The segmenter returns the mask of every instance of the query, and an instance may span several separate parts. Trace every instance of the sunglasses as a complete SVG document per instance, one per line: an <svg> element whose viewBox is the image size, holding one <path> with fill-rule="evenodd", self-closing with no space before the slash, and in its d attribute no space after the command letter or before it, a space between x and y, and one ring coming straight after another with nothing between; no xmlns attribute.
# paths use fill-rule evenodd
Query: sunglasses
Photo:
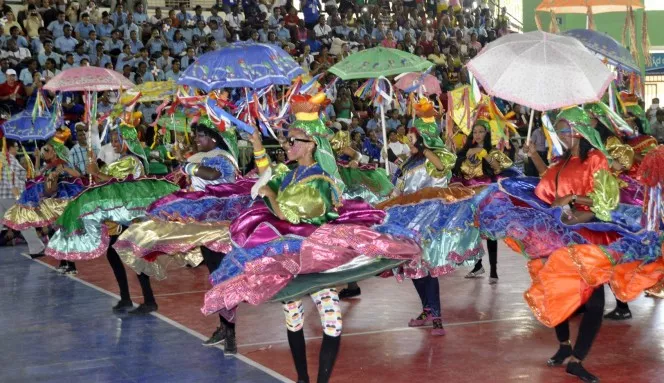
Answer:
<svg viewBox="0 0 664 383"><path fill-rule="evenodd" d="M305 143L314 142L310 140L300 139L292 137L288 137L285 142L287 144L290 146L294 146L296 142L307 142Z"/></svg>
<svg viewBox="0 0 664 383"><path fill-rule="evenodd" d="M44 153L48 153L52 150L50 148L46 147L45 147L42 149Z"/></svg>

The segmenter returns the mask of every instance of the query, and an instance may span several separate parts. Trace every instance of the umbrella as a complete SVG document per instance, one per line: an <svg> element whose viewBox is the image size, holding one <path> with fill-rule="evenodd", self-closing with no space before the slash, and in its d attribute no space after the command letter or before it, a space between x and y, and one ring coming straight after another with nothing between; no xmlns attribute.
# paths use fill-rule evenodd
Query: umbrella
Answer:
<svg viewBox="0 0 664 383"><path fill-rule="evenodd" d="M640 72L639 66L634 60L630 52L613 38L606 33L585 29L573 29L563 33L563 35L575 38L581 42L587 48L591 51L607 59L611 64L632 72Z"/></svg>
<svg viewBox="0 0 664 383"><path fill-rule="evenodd" d="M640 9L644 8L642 0L543 0L541 4L537 6L536 11L553 11L557 13L587 13L589 8L595 13L622 12L626 10L630 6L634 9Z"/></svg>
<svg viewBox="0 0 664 383"><path fill-rule="evenodd" d="M272 85L290 85L293 79L305 72L288 53L275 45L243 42L237 42L218 50L209 52L199 57L195 62L185 69L177 81L178 85L186 85L209 92L216 89L227 88L261 88Z"/></svg>
<svg viewBox="0 0 664 383"><path fill-rule="evenodd" d="M381 47L377 47L355 53L331 67L328 71L338 76L343 80L359 79L370 78L377 79L374 85L381 99L379 107L381 117L382 131L384 150L387 151L387 138L385 116L385 108L389 106L392 90L391 85L386 77L409 72L420 72L428 69L434 65L430 62L417 56L401 50ZM385 83L390 91L386 92L380 88L380 83ZM389 175L389 170L388 161L385 161L386 170Z"/></svg>
<svg viewBox="0 0 664 383"><path fill-rule="evenodd" d="M431 62L410 53L395 49L381 47L377 47L355 53L331 67L329 71L344 80L386 77L408 72L419 72L424 71L434 65Z"/></svg>
<svg viewBox="0 0 664 383"><path fill-rule="evenodd" d="M168 81L152 81L143 83L123 93L120 98L120 103L124 105L128 104L137 99L137 102L146 102L163 101L170 98L175 95L176 89L176 85L174 81L170 80Z"/></svg>
<svg viewBox="0 0 664 383"><path fill-rule="evenodd" d="M103 68L88 66L82 67L72 68L62 71L46 83L44 89L50 91L80 91L97 92L109 90L124 89L130 89L135 85L120 73L113 70Z"/></svg>
<svg viewBox="0 0 664 383"><path fill-rule="evenodd" d="M10 139L21 141L42 140L47 140L55 134L56 130L56 125L52 119L52 114L46 111L37 116L33 116L31 111L25 110L13 116L1 126L5 136Z"/></svg>
<svg viewBox="0 0 664 383"><path fill-rule="evenodd" d="M422 94L429 95L433 94L438 95L442 93L439 80L435 76L428 74L409 72L395 77L396 82L395 87L406 92L418 91L422 87Z"/></svg>
<svg viewBox="0 0 664 383"><path fill-rule="evenodd" d="M467 66L488 94L529 107L536 110L543 111L592 102L600 99L613 79L613 75L606 66L577 40L571 37L561 36L538 31L528 33L507 35L487 45Z"/></svg>

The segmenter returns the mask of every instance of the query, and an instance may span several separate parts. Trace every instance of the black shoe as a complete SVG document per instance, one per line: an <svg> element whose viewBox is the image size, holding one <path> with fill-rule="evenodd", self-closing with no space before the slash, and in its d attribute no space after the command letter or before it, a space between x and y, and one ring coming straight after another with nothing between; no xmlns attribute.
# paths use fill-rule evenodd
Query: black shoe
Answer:
<svg viewBox="0 0 664 383"><path fill-rule="evenodd" d="M128 309L132 308L133 307L133 303L129 300L120 300L112 309L114 313L120 313L124 312Z"/></svg>
<svg viewBox="0 0 664 383"><path fill-rule="evenodd" d="M136 308L128 312L128 314L133 315L146 315L150 313L158 310L158 305L155 303L144 304L146 303L142 304L141 304Z"/></svg>
<svg viewBox="0 0 664 383"><path fill-rule="evenodd" d="M226 336L226 328L223 326L219 326L212 335L209 339L202 343L203 346L215 346L225 342Z"/></svg>
<svg viewBox="0 0 664 383"><path fill-rule="evenodd" d="M68 266L63 272L63 274L68 275L77 275L77 273L78 273L76 268L72 266Z"/></svg>
<svg viewBox="0 0 664 383"><path fill-rule="evenodd" d="M606 319L619 321L620 320L625 320L633 318L631 312L628 307L627 309L615 307L617 308L603 316Z"/></svg>
<svg viewBox="0 0 664 383"><path fill-rule="evenodd" d="M237 347L235 333L235 329L231 328L227 328L225 332L225 336L226 336L225 340L224 351L225 354L233 355L237 353Z"/></svg>
<svg viewBox="0 0 664 383"><path fill-rule="evenodd" d="M589 383L598 383L600 382L599 378L598 378L589 372L582 366L581 362L569 362L566 368L566 372L571 375L578 377L581 381Z"/></svg>
<svg viewBox="0 0 664 383"><path fill-rule="evenodd" d="M547 362L548 367L554 367L563 365L566 359L572 356L572 349L571 345L565 344L561 344L559 349L554 356L552 356Z"/></svg>
<svg viewBox="0 0 664 383"><path fill-rule="evenodd" d="M44 251L41 251L41 252L33 254L29 254L30 258L32 259L36 259L42 257L46 256L45 255Z"/></svg>
<svg viewBox="0 0 664 383"><path fill-rule="evenodd" d="M359 296L361 295L361 290L359 287L356 289L351 289L345 288L339 292L339 298L342 299L347 299Z"/></svg>

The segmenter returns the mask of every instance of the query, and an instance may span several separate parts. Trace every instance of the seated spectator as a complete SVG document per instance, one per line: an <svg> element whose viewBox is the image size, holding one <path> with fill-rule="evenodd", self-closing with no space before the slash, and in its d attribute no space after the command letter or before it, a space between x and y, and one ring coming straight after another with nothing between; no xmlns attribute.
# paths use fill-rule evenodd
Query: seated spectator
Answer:
<svg viewBox="0 0 664 383"><path fill-rule="evenodd" d="M111 64L111 70L112 68L112 62L111 57L104 52L104 44L98 43L95 48L95 54L90 57L90 64L94 66L105 68L107 64Z"/></svg>
<svg viewBox="0 0 664 383"><path fill-rule="evenodd" d="M65 56L65 61L62 66L62 71L73 68L80 66L75 62L73 53L67 53Z"/></svg>
<svg viewBox="0 0 664 383"><path fill-rule="evenodd" d="M123 40L127 40L131 37L131 32L133 31L137 33L137 36L140 32L140 28L134 21L132 12L126 15L126 22L118 28L122 34L121 38L125 39Z"/></svg>
<svg viewBox="0 0 664 383"><path fill-rule="evenodd" d="M131 52L131 48L129 44L124 44L123 46L122 53L119 54L116 61L115 70L121 73L125 65L128 65L130 68L134 66L134 56Z"/></svg>
<svg viewBox="0 0 664 383"><path fill-rule="evenodd" d="M53 42L50 40L46 40L43 45L44 51L38 55L38 61L40 66L44 66L47 59L54 59L56 66L60 66L60 65L64 57L54 51L53 50Z"/></svg>
<svg viewBox="0 0 664 383"><path fill-rule="evenodd" d="M74 57L74 62L80 66L81 66L81 61L85 59L89 63L90 59L88 54L86 53L85 49L85 45L84 43L80 43L76 45L75 51L73 55Z"/></svg>
<svg viewBox="0 0 664 383"><path fill-rule="evenodd" d="M181 65L181 68L186 68L195 62L197 58L195 54L195 51L193 47L188 47L186 53L186 55L182 57L180 61Z"/></svg>
<svg viewBox="0 0 664 383"><path fill-rule="evenodd" d="M20 27L16 26L11 26L10 29L10 35L6 38L5 45L7 40L11 39L15 41L16 41L17 45L18 46L22 48L29 48L29 46L28 42L26 38L20 35L21 30Z"/></svg>
<svg viewBox="0 0 664 383"><path fill-rule="evenodd" d="M140 49L144 47L144 46L142 42L138 37L138 32L134 31L130 31L130 38L125 42L130 46L130 50L133 55L138 55Z"/></svg>
<svg viewBox="0 0 664 383"><path fill-rule="evenodd" d="M7 59L10 66L15 67L22 63L23 61L28 59L32 57L31 52L26 48L19 48L15 40L9 39L7 42L7 49L0 52L0 57Z"/></svg>
<svg viewBox="0 0 664 383"><path fill-rule="evenodd" d="M80 40L84 40L89 37L90 31L95 30L94 25L90 21L90 17L88 13L85 12L81 14L81 20L76 26L74 31L77 39Z"/></svg>
<svg viewBox="0 0 664 383"><path fill-rule="evenodd" d="M118 29L114 29L111 35L111 39L106 40L104 47L104 51L108 52L112 58L117 56L121 53L124 43L121 38L121 33Z"/></svg>
<svg viewBox="0 0 664 383"><path fill-rule="evenodd" d="M167 46L162 49L161 55L160 57L156 59L156 64L158 68L164 72L169 71L171 68L173 62L173 58L170 55L170 50Z"/></svg>
<svg viewBox="0 0 664 383"><path fill-rule="evenodd" d="M54 45L56 51L62 54L69 52L73 52L78 42L72 35L72 27L69 25L65 25L63 29L63 36L57 38Z"/></svg>
<svg viewBox="0 0 664 383"><path fill-rule="evenodd" d="M42 73L42 77L45 82L48 82L60 72L61 71L56 68L56 63L54 59L52 58L47 58L44 65L42 65L43 69Z"/></svg>
<svg viewBox="0 0 664 383"><path fill-rule="evenodd" d="M169 49L170 53L174 56L180 56L184 55L187 47L187 43L186 43L183 38L181 30L176 30L174 35L174 39L169 44Z"/></svg>
<svg viewBox="0 0 664 383"><path fill-rule="evenodd" d="M53 21L49 24L47 28L51 35L54 40L64 35L64 28L66 25L71 26L65 19L65 15L64 11L58 11L57 15L57 19Z"/></svg>
<svg viewBox="0 0 664 383"><path fill-rule="evenodd" d="M25 86L31 85L33 81L33 75L37 70L38 64L37 60L31 58L26 61L26 68L22 69L19 75L19 80Z"/></svg>
<svg viewBox="0 0 664 383"><path fill-rule="evenodd" d="M5 15L6 20L3 24L5 32L4 31L5 36L9 35L10 32L12 27L16 27L20 30L21 30L21 26L15 18L13 11L6 12Z"/></svg>
<svg viewBox="0 0 664 383"><path fill-rule="evenodd" d="M97 34L100 39L104 41L110 39L112 35L113 30L115 29L113 24L107 11L102 12L102 18L100 23L96 27Z"/></svg>
<svg viewBox="0 0 664 383"><path fill-rule="evenodd" d="M38 12L34 4L30 4L28 7L27 17L23 21L23 26L29 38L37 38L39 35L39 28L44 27L44 22L41 16Z"/></svg>
<svg viewBox="0 0 664 383"><path fill-rule="evenodd" d="M165 79L168 80L177 81L181 74L180 66L180 62L178 61L174 61L170 70L165 73Z"/></svg>
<svg viewBox="0 0 664 383"><path fill-rule="evenodd" d="M0 105L4 105L10 110L12 114L16 113L23 109L25 102L25 90L23 84L17 80L17 75L15 69L7 69L5 73L6 77L6 81L0 85Z"/></svg>

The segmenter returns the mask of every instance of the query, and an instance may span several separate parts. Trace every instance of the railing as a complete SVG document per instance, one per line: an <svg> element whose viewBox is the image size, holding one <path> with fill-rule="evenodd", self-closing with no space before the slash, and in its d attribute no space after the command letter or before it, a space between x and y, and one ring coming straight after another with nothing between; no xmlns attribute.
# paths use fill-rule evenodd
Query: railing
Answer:
<svg viewBox="0 0 664 383"><path fill-rule="evenodd" d="M523 30L523 22L508 12L505 13L508 17L510 25L510 29L518 32L522 32ZM502 6L501 4L501 0L489 0L489 3L495 7L496 9L496 15L500 14L500 10ZM522 3L522 7L523 9L523 5Z"/></svg>

